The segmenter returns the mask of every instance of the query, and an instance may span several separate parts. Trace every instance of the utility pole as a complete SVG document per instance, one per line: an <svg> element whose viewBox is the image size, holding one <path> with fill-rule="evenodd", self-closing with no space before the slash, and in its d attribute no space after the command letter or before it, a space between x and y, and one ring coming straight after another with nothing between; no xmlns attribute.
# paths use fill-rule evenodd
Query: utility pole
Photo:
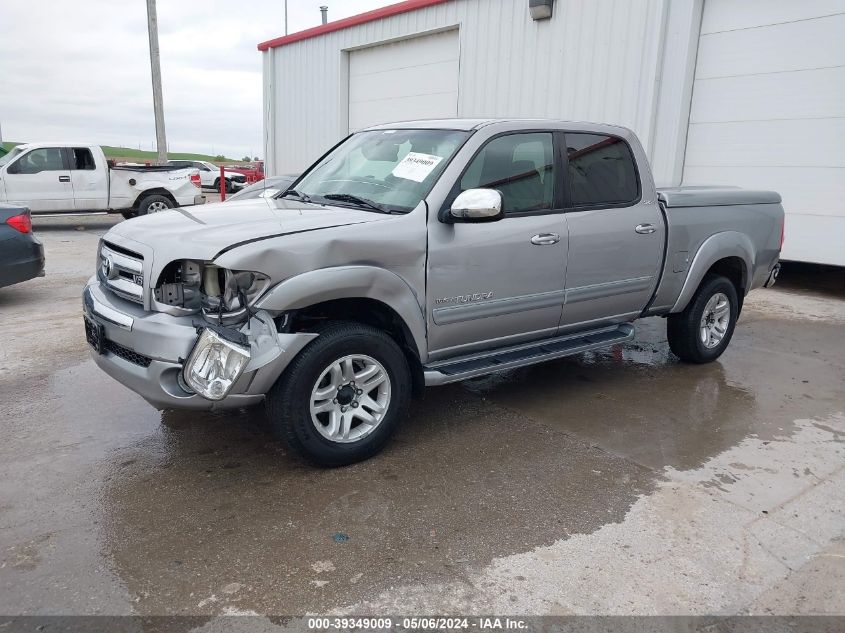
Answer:
<svg viewBox="0 0 845 633"><path fill-rule="evenodd" d="M167 147L163 107L163 102L158 35L156 5L156 0L146 0L147 6L148 28L154 109L157 152L157 163L162 165L167 163Z"/></svg>

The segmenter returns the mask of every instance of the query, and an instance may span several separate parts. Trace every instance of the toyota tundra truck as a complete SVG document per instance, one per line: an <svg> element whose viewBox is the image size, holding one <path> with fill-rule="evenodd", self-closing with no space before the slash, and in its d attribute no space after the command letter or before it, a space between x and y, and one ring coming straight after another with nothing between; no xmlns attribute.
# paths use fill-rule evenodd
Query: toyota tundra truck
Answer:
<svg viewBox="0 0 845 633"><path fill-rule="evenodd" d="M339 466L368 458L383 448L406 414L411 399L428 386L441 385L631 341L637 318L666 317L669 347L683 362L704 363L718 359L729 343L747 293L776 280L785 216L778 193L719 187L656 188L642 145L630 130L618 126L539 120L436 120L377 126L352 134L329 151L275 197L159 213L115 226L100 241L96 272L83 291L85 330L97 365L158 408L223 409L266 403L272 431L298 454L321 466Z"/></svg>

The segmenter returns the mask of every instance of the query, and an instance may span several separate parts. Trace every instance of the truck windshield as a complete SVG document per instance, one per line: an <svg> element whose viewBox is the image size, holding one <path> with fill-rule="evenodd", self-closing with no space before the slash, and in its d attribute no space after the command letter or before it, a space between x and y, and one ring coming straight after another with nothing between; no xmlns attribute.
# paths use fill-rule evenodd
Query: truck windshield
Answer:
<svg viewBox="0 0 845 633"><path fill-rule="evenodd" d="M0 156L0 166L4 165L12 160L22 152L21 148L15 147L7 154Z"/></svg>
<svg viewBox="0 0 845 633"><path fill-rule="evenodd" d="M468 132L449 130L392 129L361 132L353 135L324 158L296 184L295 190L283 195L341 206L351 206L386 212L410 212L426 196L451 158L469 136Z"/></svg>

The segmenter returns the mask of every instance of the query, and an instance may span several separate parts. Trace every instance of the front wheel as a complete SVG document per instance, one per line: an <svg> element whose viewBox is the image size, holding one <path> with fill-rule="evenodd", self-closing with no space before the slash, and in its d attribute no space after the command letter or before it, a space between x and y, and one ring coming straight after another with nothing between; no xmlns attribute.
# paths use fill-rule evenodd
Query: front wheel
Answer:
<svg viewBox="0 0 845 633"><path fill-rule="evenodd" d="M711 275L705 278L688 305L683 312L669 315L667 325L667 335L670 348L681 360L694 363L704 363L713 361L721 355L727 347L732 337L738 315L738 296L734 284L728 279L722 276Z"/></svg>
<svg viewBox="0 0 845 633"><path fill-rule="evenodd" d="M382 331L358 323L334 323L327 326L292 362L266 397L271 428L296 454L317 465L327 467L343 466L367 459L381 450L389 440L406 412L410 398L411 386L410 371L403 352L393 340Z"/></svg>

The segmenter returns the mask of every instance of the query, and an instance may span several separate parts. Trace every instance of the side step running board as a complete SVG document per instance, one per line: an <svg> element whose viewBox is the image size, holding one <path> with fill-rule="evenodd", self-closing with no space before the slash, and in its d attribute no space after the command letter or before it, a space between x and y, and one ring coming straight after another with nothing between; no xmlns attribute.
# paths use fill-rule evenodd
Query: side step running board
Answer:
<svg viewBox="0 0 845 633"><path fill-rule="evenodd" d="M451 383L503 370L530 365L608 346L633 339L636 330L628 323L620 325L523 344L434 363L423 367L426 387Z"/></svg>

